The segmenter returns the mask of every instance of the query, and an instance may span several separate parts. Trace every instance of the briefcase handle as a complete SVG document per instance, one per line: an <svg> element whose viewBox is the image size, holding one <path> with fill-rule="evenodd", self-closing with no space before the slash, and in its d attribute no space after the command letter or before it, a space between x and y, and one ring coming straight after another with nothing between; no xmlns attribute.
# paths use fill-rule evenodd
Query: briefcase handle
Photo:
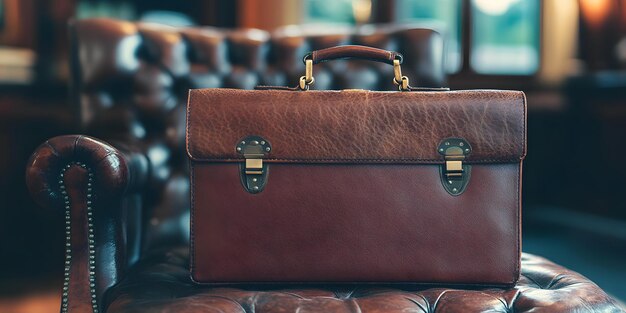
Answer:
<svg viewBox="0 0 626 313"><path fill-rule="evenodd" d="M400 64L401 65L403 61L403 57L400 53L372 47L356 45L345 45L341 46L336 46L313 51L304 56L303 61L306 67L305 71L305 75L300 78L299 87L302 90L308 90L310 85L315 82L312 72L313 65L323 62L341 59L355 59L368 60L390 64L394 66L394 74L393 83L398 86L399 91L408 91L411 89L408 77L402 75Z"/></svg>
<svg viewBox="0 0 626 313"><path fill-rule="evenodd" d="M313 51L304 56L305 64L307 59L311 59L314 65L323 62L340 59L355 59L368 60L385 63L393 65L394 60L398 60L401 65L403 61L403 55L401 53L367 46L353 45L345 45L341 46L336 46Z"/></svg>

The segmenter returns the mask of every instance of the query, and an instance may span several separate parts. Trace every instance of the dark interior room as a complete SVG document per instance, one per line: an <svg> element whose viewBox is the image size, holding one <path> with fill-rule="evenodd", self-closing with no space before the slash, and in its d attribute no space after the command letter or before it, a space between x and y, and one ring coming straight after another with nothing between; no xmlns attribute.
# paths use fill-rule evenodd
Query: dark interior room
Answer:
<svg viewBox="0 0 626 313"><path fill-rule="evenodd" d="M111 312L623 312L626 299L626 124L626 0L0 0L0 313ZM488 280L515 265L514 281ZM297 276L296 268L316 277Z"/></svg>

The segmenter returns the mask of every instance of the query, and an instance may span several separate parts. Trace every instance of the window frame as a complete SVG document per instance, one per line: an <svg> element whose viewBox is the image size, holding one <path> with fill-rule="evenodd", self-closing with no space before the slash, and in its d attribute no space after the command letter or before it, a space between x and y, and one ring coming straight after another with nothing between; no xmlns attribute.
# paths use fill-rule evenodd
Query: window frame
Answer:
<svg viewBox="0 0 626 313"><path fill-rule="evenodd" d="M461 19L460 23L461 27L460 35L461 55L461 63L458 71L447 74L449 85L456 89L484 88L490 86L496 86L500 88L517 89L527 90L533 87L542 68L543 62L543 20L544 2L539 0L539 18L538 48L539 60L537 70L529 74L503 74L481 73L473 69L471 65L472 41L472 0L461 0ZM394 0L379 0L374 3L377 12L384 12L384 14L378 14L374 16L376 23L397 23L398 21L394 13L398 2Z"/></svg>

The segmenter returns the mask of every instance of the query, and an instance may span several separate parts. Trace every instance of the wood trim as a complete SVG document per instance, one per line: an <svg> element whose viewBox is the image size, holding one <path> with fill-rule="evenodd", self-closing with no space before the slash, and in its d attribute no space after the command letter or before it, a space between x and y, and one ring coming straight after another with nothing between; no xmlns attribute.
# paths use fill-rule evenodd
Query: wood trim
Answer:
<svg viewBox="0 0 626 313"><path fill-rule="evenodd" d="M17 47L30 48L36 48L36 42L37 32L36 21L37 3L33 0L4 0L4 25L2 29L0 29L0 44Z"/></svg>
<svg viewBox="0 0 626 313"><path fill-rule="evenodd" d="M304 10L302 1L284 0L266 0L262 1L254 0L239 0L237 9L238 13L238 20L237 25L242 28L256 28L270 31L282 26L293 24L300 24L303 20Z"/></svg>

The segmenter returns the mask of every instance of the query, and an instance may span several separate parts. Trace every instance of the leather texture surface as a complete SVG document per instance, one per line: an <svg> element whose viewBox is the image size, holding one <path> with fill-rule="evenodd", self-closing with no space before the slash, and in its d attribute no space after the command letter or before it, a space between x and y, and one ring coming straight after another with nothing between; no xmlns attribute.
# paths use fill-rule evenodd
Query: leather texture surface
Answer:
<svg viewBox="0 0 626 313"><path fill-rule="evenodd" d="M26 174L27 184L30 193L38 204L52 210L57 210L61 212L64 206L63 198L60 192L58 178L62 168L72 162L85 162L98 167L96 169L99 173L97 182L103 192L115 197L121 196L129 186L127 159L120 151L109 145L103 145L92 137L77 135L59 136L44 143L37 149L37 153L32 155ZM130 152L128 158L134 158Z"/></svg>
<svg viewBox="0 0 626 313"><path fill-rule="evenodd" d="M595 284L579 274L566 269L543 258L527 254L522 255L521 278L515 287L506 289L486 288L481 289L415 286L373 286L367 285L345 286L249 286L245 288L209 287L195 285L189 278L187 246L166 251L153 251L117 286L111 289L107 298L108 312L125 313L155 312L166 313L188 312L253 313L280 312L284 313L309 312L384 313L417 312L431 313L440 312L473 312L566 313L583 312L612 313L623 312L621 308Z"/></svg>
<svg viewBox="0 0 626 313"><path fill-rule="evenodd" d="M536 256L522 255L520 281L512 288L456 288L417 286L412 287L359 285L327 287L319 286L249 286L245 288L213 288L194 284L189 274L189 249L187 244L173 250L163 246L144 252L143 257L121 278L105 268L96 267L97 282L116 283L99 292L100 307L108 307L107 312L125 313L134 312L358 312L546 312L554 313L567 312L623 312L622 308L595 284L579 274ZM50 186L57 184L57 173L61 168L52 164L64 164L72 160L80 160L93 168L104 159L84 157L98 155L97 151L110 150L108 154L125 159L124 163L130 166L128 178L139 183L143 174L148 172L141 162L133 161L133 152L126 152L96 139L81 140L82 136L66 136L52 139L40 147L34 154L28 172L29 184L44 176ZM65 176L79 210L83 205L80 193L84 192L85 171L75 167ZM95 208L98 215L95 222L105 229L117 225L117 221L124 221L123 217L111 218L105 214L121 207L129 216L133 210L132 206L102 206L96 203ZM128 250L123 237L105 238L99 236L96 244L115 249L118 254ZM97 255L99 264L127 259L101 247ZM95 175L111 175L121 177L116 174L121 169L118 162L102 162L106 164ZM74 297L82 294L86 287L76 279L69 292ZM89 312L89 299L78 297L80 302L72 304L86 308L77 312ZM72 249L85 251L87 245L78 241ZM141 228L127 219L127 229ZM101 201L114 193L105 193L100 196ZM126 188L127 195L135 193L134 188ZM56 174L42 176L39 170ZM45 200L45 204L54 204L54 200ZM83 210L75 217L85 216ZM83 264L82 275L87 270ZM72 279L82 276L75 274Z"/></svg>
<svg viewBox="0 0 626 313"><path fill-rule="evenodd" d="M95 277L95 287L97 299L101 299L106 290L117 282L129 265L139 258L141 223L140 209L135 200L137 189L145 183L148 172L148 164L145 156L134 148L119 144L115 147L91 137L80 135L68 135L53 138L40 145L30 159L26 172L26 180L28 188L35 201L51 212L63 215L69 205L70 223L60 227L65 230L70 230L70 245L65 247L66 253L71 256L66 271L70 278L68 295L70 312L85 312L91 308L90 273ZM88 238L88 218L93 218L93 225L96 237ZM96 252L93 264L89 264L88 245L93 245ZM93 186L87 186L88 174L86 169L90 170L93 176ZM94 215L87 215L87 205L94 207ZM93 198L87 199L87 193L93 193ZM76 165L77 161L83 164L85 168ZM66 203L63 192L67 193L68 198ZM61 172L65 169L64 177L60 177ZM95 265L95 269L90 269L90 265Z"/></svg>
<svg viewBox="0 0 626 313"><path fill-rule="evenodd" d="M384 162L405 163L442 162L444 157L436 150L442 140L452 137L465 138L473 148L466 160L471 163L518 162L524 157L526 145L526 109L524 93L514 91L391 92L353 91L323 92L319 91L296 92L275 90L247 91L227 89L199 89L190 91L188 110L187 148L190 156L196 160L226 160L244 158L235 149L235 145L243 138L249 135L259 135L272 143L273 148L267 158L269 162L338 162L379 163Z"/></svg>
<svg viewBox="0 0 626 313"><path fill-rule="evenodd" d="M520 237L521 161L525 155L526 115L525 96L520 91L401 92L341 91L337 92L249 91L226 89L203 89L190 91L187 118L187 148L192 159L192 276L200 283L269 282L411 282L456 284L513 285L519 276ZM461 196L451 196L441 185L440 166L428 163L443 163L444 159L437 150L441 142L449 137L462 137L470 143L472 151L465 160L474 164L469 185ZM241 187L239 165L225 162L244 158L235 148L248 135L258 135L273 145L264 162L269 162L267 184L262 192L252 195Z"/></svg>
<svg viewBox="0 0 626 313"><path fill-rule="evenodd" d="M361 59L381 62L393 65L393 61L397 58L402 61L402 55L396 52L365 46L347 45L343 45L314 51L310 54L313 64L339 59Z"/></svg>
<svg viewBox="0 0 626 313"><path fill-rule="evenodd" d="M619 312L610 298L594 284L577 274L542 259L523 259L521 279L515 288L506 290L430 289L425 287L412 294L426 296L425 302L396 289L378 289L369 296L367 286L361 286L355 291L297 287L276 291L266 288L244 290L218 289L196 286L190 280L187 239L189 232L189 182L184 143L187 88L229 87L250 89L259 84L293 85L304 72L302 56L309 51L342 44L361 44L404 53L403 73L422 86L439 87L445 84L443 65L443 37L421 25L383 26L366 25L361 28L306 29L290 27L272 33L256 30L224 30L209 28L176 28L104 19L82 19L71 24L72 100L86 133L102 139L74 136L53 138L35 150L27 171L27 180L33 199L52 212L63 213L63 201L60 197L58 176L64 165L78 160L93 170L96 198L93 203L95 228L97 303L104 307L111 303L109 312L258 312L294 311L357 312L359 308L372 312L414 311L421 312L470 312L474 311L531 312ZM376 90L392 90L393 69L388 65L369 62L350 61L321 64L315 67L316 89L362 88ZM79 196L85 191L85 171L73 167L65 178L73 200L72 227L84 227L85 203ZM87 308L76 312L90 312L84 291L89 288L79 278L89 274L87 265L76 261L80 274L71 274L69 293L74 305ZM87 252L87 243L77 234L70 248L73 253ZM160 253L168 243L182 246L175 251ZM65 225L59 224L60 233Z"/></svg>
<svg viewBox="0 0 626 313"><path fill-rule="evenodd" d="M519 277L520 239L520 162L511 164L473 165L471 180L465 192L459 196L450 196L441 185L438 165L385 165L273 164L269 166L268 182L263 192L251 194L242 188L237 164L194 162L192 170L192 276L196 281L206 283L260 282L410 282L456 284L512 285Z"/></svg>

